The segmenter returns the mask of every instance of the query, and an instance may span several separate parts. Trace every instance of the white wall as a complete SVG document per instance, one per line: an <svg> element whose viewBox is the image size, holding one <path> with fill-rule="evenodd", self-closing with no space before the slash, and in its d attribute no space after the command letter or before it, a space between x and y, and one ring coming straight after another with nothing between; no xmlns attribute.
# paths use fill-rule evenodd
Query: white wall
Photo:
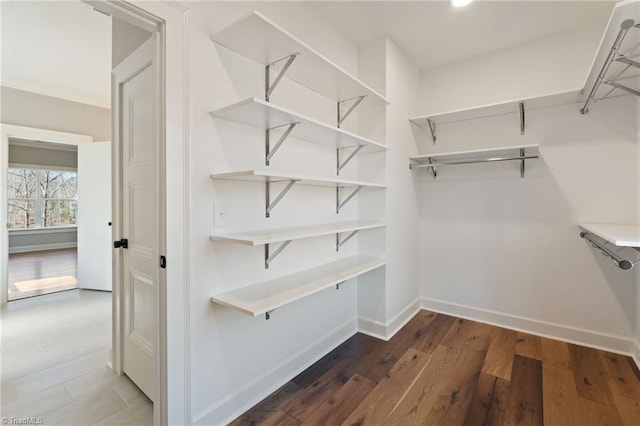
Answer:
<svg viewBox="0 0 640 426"><path fill-rule="evenodd" d="M517 163L451 167L440 170L435 182L422 170L416 171L416 191L420 199L422 287L425 306L517 328L625 352L630 352L637 314L635 275L618 269L578 237L577 222L637 223L639 210L638 147L635 131L637 120L632 96L599 102L586 117L578 113L580 105L568 105L528 112L526 118L526 136L520 136L517 114L438 126L438 143L434 147L424 133L416 132L424 152L441 152L535 143L541 146L542 160L528 161L526 178L520 179ZM433 112L440 106L446 110L528 97L581 87L596 49L600 29L586 29L580 33L560 35L557 39L547 39L422 74L422 113ZM633 251L623 253L633 258Z"/></svg>
<svg viewBox="0 0 640 426"><path fill-rule="evenodd" d="M505 49L438 68L423 72L420 99L420 114L428 114L453 110L511 100L519 100L564 91L570 89L580 89L585 80L601 38L604 28L596 24L579 30L537 40L512 48Z"/></svg>
<svg viewBox="0 0 640 426"><path fill-rule="evenodd" d="M265 270L263 266L263 247L251 247L209 241L209 235L214 231L214 205L224 210L227 231L234 231L352 220L358 217L359 203L351 202L336 216L334 191L328 188L294 187L273 211L269 220L264 216L264 186L256 183L214 182L209 179L211 171L264 166L264 131L210 118L209 111L250 96L263 97L264 68L210 41L210 36L240 16L256 8L353 74L358 72L358 54L356 46L322 21L309 19L309 6L277 3L190 3L191 107L191 156L189 164L191 184L191 265L192 293L191 308L192 340L191 355L193 420L200 424L219 424L238 415L350 336L356 331L356 302L357 292L355 280L347 281L338 291L331 289L277 310L267 322L263 317L253 318L210 302L210 297L214 294L256 283L344 257L358 252L358 236L336 253L334 236L295 241ZM335 150L303 141L288 140L272 160L270 169L335 177ZM335 121L335 104L285 79L271 98L273 102L330 123ZM358 178L358 162L353 162L340 175L345 178ZM345 128L355 131L358 127L358 116L352 116ZM384 211L383 202L375 210ZM384 230L368 231L384 235Z"/></svg>
<svg viewBox="0 0 640 426"><path fill-rule="evenodd" d="M112 61L112 68L114 68L118 65L128 56L132 53L146 41L151 37L151 33L137 26L116 17L112 17L112 28L111 32L112 40L112 47L111 51Z"/></svg>
<svg viewBox="0 0 640 426"><path fill-rule="evenodd" d="M6 87L0 87L0 122L13 125L81 134L92 136L96 140L111 140L111 113L108 109L24 91Z"/></svg>

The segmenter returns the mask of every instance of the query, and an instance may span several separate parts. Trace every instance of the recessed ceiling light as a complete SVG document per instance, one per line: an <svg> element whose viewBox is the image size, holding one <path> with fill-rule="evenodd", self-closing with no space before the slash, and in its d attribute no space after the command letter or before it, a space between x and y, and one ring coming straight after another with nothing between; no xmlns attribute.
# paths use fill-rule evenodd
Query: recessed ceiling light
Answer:
<svg viewBox="0 0 640 426"><path fill-rule="evenodd" d="M451 0L451 4L455 7L462 7L468 5L473 0Z"/></svg>

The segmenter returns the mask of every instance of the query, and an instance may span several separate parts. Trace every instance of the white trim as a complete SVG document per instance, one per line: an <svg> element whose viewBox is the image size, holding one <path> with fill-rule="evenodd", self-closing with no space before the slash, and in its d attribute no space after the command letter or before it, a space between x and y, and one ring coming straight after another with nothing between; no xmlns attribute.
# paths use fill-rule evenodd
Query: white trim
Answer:
<svg viewBox="0 0 640 426"><path fill-rule="evenodd" d="M12 146L17 146L24 147L41 149L42 148L49 150L55 150L69 152L77 152L77 147L78 143L61 143L43 142L48 144L44 148L42 145L43 141L23 139L20 139L11 137L9 143Z"/></svg>
<svg viewBox="0 0 640 426"><path fill-rule="evenodd" d="M356 333L356 321L349 321L320 338L311 344L295 353L241 388L233 393L227 394L225 398L217 402L194 416L194 425L209 425L228 424L240 415L282 386L293 377L306 369Z"/></svg>
<svg viewBox="0 0 640 426"><path fill-rule="evenodd" d="M58 233L64 233L73 232L77 231L77 225L72 225L70 226L47 227L45 228L41 227L37 228L31 228L9 229L8 231L10 236L33 235L43 234Z"/></svg>
<svg viewBox="0 0 640 426"><path fill-rule="evenodd" d="M0 163L0 188L7 188L8 158L8 147L10 138L25 139L47 142L70 144L87 143L93 141L93 137L86 135L68 133L43 129L33 128L0 123L0 157L2 160ZM0 275L0 303L7 303L8 289L8 277L7 273L8 263L8 231L5 225L7 222L7 191L2 190L0 193L0 224L4 224L0 227L0 271L4 271Z"/></svg>
<svg viewBox="0 0 640 426"><path fill-rule="evenodd" d="M358 331L369 336L388 341L422 309L418 299L409 304L391 319L385 323L365 317L359 317L357 321L358 323Z"/></svg>
<svg viewBox="0 0 640 426"><path fill-rule="evenodd" d="M14 247L15 248L9 248L9 254L15 254L31 252L43 251L63 249L69 248L73 248L77 247L77 242L66 242L64 243L56 243L35 245Z"/></svg>
<svg viewBox="0 0 640 426"><path fill-rule="evenodd" d="M420 299L422 308L427 310L497 326L579 345L621 354L629 356L633 350L633 340L627 337L612 335L565 325L497 312L459 304L424 297Z"/></svg>
<svg viewBox="0 0 640 426"><path fill-rule="evenodd" d="M56 166L40 165L36 164L18 163L9 163L8 168L24 169L43 170L50 171L73 172L77 172L77 167Z"/></svg>
<svg viewBox="0 0 640 426"><path fill-rule="evenodd" d="M640 342L636 341L635 343L634 341L634 345L632 357L637 367L640 369Z"/></svg>

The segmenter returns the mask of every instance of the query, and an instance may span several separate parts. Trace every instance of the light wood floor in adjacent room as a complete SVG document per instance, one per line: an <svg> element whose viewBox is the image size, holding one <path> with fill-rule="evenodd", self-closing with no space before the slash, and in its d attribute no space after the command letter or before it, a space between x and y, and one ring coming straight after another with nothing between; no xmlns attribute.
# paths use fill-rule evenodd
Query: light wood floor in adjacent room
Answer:
<svg viewBox="0 0 640 426"><path fill-rule="evenodd" d="M421 310L411 321L387 343L358 333L289 382L238 419L232 424L291 425L309 424L320 425L551 425L640 425L640 374L632 360L628 357Z"/></svg>
<svg viewBox="0 0 640 426"><path fill-rule="evenodd" d="M75 426L80 425L149 425L153 423L153 404L125 375L119 376L106 366L110 358L112 293L83 290L72 290L11 302L1 308L0 315L1 328L0 365L1 390L0 397L0 417L3 424L26 424L24 418L31 418L31 424Z"/></svg>
<svg viewBox="0 0 640 426"><path fill-rule="evenodd" d="M8 299L13 300L77 288L77 248L9 254L8 277L9 290Z"/></svg>

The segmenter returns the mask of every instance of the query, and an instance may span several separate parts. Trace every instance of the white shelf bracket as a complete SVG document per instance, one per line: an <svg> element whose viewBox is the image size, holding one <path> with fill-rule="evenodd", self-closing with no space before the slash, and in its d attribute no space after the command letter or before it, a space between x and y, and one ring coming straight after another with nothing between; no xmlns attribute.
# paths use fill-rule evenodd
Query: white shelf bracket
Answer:
<svg viewBox="0 0 640 426"><path fill-rule="evenodd" d="M427 123L431 136L433 144L435 145L437 140L436 125L437 124L430 119L427 119Z"/></svg>
<svg viewBox="0 0 640 426"><path fill-rule="evenodd" d="M297 122L292 123L265 129L265 165L269 167L271 158L272 158L289 135L294 128L301 123ZM270 148L270 132L283 127L288 127L285 131L280 137L273 149Z"/></svg>
<svg viewBox="0 0 640 426"><path fill-rule="evenodd" d="M366 95L356 97L338 101L337 104L337 127L340 128L342 124L346 119L364 99ZM342 104L350 101L354 101L350 107L343 114L341 110L342 110Z"/></svg>
<svg viewBox="0 0 640 426"><path fill-rule="evenodd" d="M521 178L524 178L525 174L525 151L522 147L519 151L519 154L522 159L521 158L520 170L520 174Z"/></svg>
<svg viewBox="0 0 640 426"><path fill-rule="evenodd" d="M336 233L336 251L339 251L340 247L341 247L354 236L359 232L359 230L355 230L351 232L346 236L347 237L341 238L341 233Z"/></svg>
<svg viewBox="0 0 640 426"><path fill-rule="evenodd" d="M342 281L336 284L336 290L339 290L341 285L345 283L345 281Z"/></svg>
<svg viewBox="0 0 640 426"><path fill-rule="evenodd" d="M286 240L279 245L277 249L270 254L270 244L265 244L264 249L264 261L265 269L268 269L273 260L290 244L292 240Z"/></svg>
<svg viewBox="0 0 640 426"><path fill-rule="evenodd" d="M292 54L283 58L277 60L265 66L265 101L269 101L271 95L284 75L295 59L301 53L296 52ZM272 84L271 82L270 71L273 66L278 63L285 60L287 61L274 80Z"/></svg>
<svg viewBox="0 0 640 426"><path fill-rule="evenodd" d="M284 196L298 180L292 180L288 181L288 183L276 197L272 202L270 193L271 191L271 184L272 182L267 179L265 183L265 199L266 213L266 217L269 218L271 212Z"/></svg>
<svg viewBox="0 0 640 426"><path fill-rule="evenodd" d="M636 264L640 263L640 259L633 261L625 259L618 255L618 253L622 248L614 252L609 248L607 247L608 241L600 242L592 238L591 234L585 231L581 231L579 235L590 243L593 248L600 250L602 255L608 257L621 269L625 270L629 270L633 268Z"/></svg>
<svg viewBox="0 0 640 426"><path fill-rule="evenodd" d="M359 186L354 189L345 199L341 201L340 198L340 190L346 188L337 186L336 189L336 213L339 214L341 209L363 188L363 186Z"/></svg>
<svg viewBox="0 0 640 426"><path fill-rule="evenodd" d="M337 171L337 175L339 175L341 170L349 163L362 148L364 148L364 145L358 145L355 150L351 152L345 160L341 162L340 154L341 150L347 149L345 148L337 148L336 153L337 162L336 160Z"/></svg>
<svg viewBox="0 0 640 426"><path fill-rule="evenodd" d="M525 135L525 106L523 102L520 102L519 105L520 125L520 131L521 135Z"/></svg>
<svg viewBox="0 0 640 426"><path fill-rule="evenodd" d="M640 97L640 91L630 87L621 84L615 81L605 81L604 83L618 89L626 92Z"/></svg>

